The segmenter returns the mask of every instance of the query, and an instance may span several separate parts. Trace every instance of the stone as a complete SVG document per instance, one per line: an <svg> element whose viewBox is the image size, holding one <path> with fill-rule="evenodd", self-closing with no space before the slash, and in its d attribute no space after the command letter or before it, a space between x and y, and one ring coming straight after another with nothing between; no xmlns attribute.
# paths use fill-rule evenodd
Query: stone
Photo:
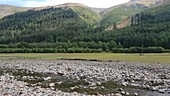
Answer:
<svg viewBox="0 0 170 96"><path fill-rule="evenodd" d="M115 93L114 96L123 96L119 93Z"/></svg>
<svg viewBox="0 0 170 96"><path fill-rule="evenodd" d="M129 96L131 94L128 92L126 92L126 96Z"/></svg>
<svg viewBox="0 0 170 96"><path fill-rule="evenodd" d="M128 83L127 82L123 82L122 84L123 86L127 86Z"/></svg>
<svg viewBox="0 0 170 96"><path fill-rule="evenodd" d="M49 85L50 87L54 87L55 85L55 83L50 83Z"/></svg>
<svg viewBox="0 0 170 96"><path fill-rule="evenodd" d="M100 86L101 84L101 82L97 82L96 84Z"/></svg>
<svg viewBox="0 0 170 96"><path fill-rule="evenodd" d="M47 81L51 79L51 77L48 77L44 78L45 81Z"/></svg>
<svg viewBox="0 0 170 96"><path fill-rule="evenodd" d="M153 91L157 91L158 89L158 87L156 86L152 86L151 89Z"/></svg>
<svg viewBox="0 0 170 96"><path fill-rule="evenodd" d="M164 90L166 89L158 89L158 92L163 93L167 92Z"/></svg>
<svg viewBox="0 0 170 96"><path fill-rule="evenodd" d="M123 88L119 88L118 91L123 91Z"/></svg>
<svg viewBox="0 0 170 96"><path fill-rule="evenodd" d="M52 90L55 90L55 88L53 87L49 88Z"/></svg>
<svg viewBox="0 0 170 96"><path fill-rule="evenodd" d="M96 86L96 83L92 83L88 86Z"/></svg>
<svg viewBox="0 0 170 96"><path fill-rule="evenodd" d="M56 82L56 84L61 85L62 83L62 81L58 82Z"/></svg>
<svg viewBox="0 0 170 96"><path fill-rule="evenodd" d="M127 93L124 91L119 92L123 95L125 95Z"/></svg>
<svg viewBox="0 0 170 96"><path fill-rule="evenodd" d="M134 93L134 96L138 96L138 93Z"/></svg>
<svg viewBox="0 0 170 96"><path fill-rule="evenodd" d="M100 94L97 92L93 94L96 95L98 96Z"/></svg>

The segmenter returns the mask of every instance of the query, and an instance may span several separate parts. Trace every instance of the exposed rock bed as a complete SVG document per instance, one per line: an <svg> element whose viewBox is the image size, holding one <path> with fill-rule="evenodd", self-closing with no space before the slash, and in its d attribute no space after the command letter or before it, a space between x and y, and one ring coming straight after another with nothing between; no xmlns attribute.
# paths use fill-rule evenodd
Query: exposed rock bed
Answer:
<svg viewBox="0 0 170 96"><path fill-rule="evenodd" d="M42 78L45 81L49 81L47 80L53 79L53 76L59 76L66 78L71 80L75 80L79 81L83 80L83 83L87 84L89 89L93 90L98 88L96 87L99 86L105 90L105 86L102 86L103 83L110 82L115 82L116 84L126 88L126 86L130 86L136 88L144 90L146 90L147 93L133 92L133 94L126 91L122 88L123 89L119 88L115 92L106 94L109 96L116 96L127 95L138 96L136 95L152 96L154 94L158 94L153 96L170 96L170 65L168 64L147 64L139 63L117 62L112 62L86 61L64 60L47 60L22 59L18 59L14 60L1 60L0 64L0 68L2 69L15 70L13 71L20 70L25 70L27 74L28 73L31 73L52 74ZM18 95L29 96L33 95L34 96L43 96L47 95L62 96L83 96L88 93L68 92L62 92L55 88L56 84L58 86L65 82L61 80L53 82L49 82L49 88L42 88L42 86L35 86L35 84L31 84L31 86L26 82L24 82L24 79L30 79L41 78L37 76L21 76L22 80L20 81L13 76L13 74L9 74L5 71L6 72L1 72L0 83L0 95L17 96ZM70 86L70 91L82 86L76 85L78 86ZM98 91L93 95L99 95ZM148 89L150 91L148 92L147 91ZM149 92L154 93L150 94ZM87 86L83 86L83 88L85 87Z"/></svg>

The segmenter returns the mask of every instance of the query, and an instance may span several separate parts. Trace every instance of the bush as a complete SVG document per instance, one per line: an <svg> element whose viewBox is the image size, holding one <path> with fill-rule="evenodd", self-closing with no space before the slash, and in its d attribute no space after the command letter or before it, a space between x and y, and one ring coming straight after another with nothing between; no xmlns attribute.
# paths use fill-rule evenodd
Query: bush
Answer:
<svg viewBox="0 0 170 96"><path fill-rule="evenodd" d="M161 47L149 47L145 48L141 47L130 47L129 49L127 48L113 48L112 51L114 53L161 53L165 52L165 49Z"/></svg>
<svg viewBox="0 0 170 96"><path fill-rule="evenodd" d="M162 53L166 50L164 48L160 47L147 47L149 48L145 48L144 51L146 53Z"/></svg>
<svg viewBox="0 0 170 96"><path fill-rule="evenodd" d="M75 51L75 53L83 53L83 48L76 48Z"/></svg>
<svg viewBox="0 0 170 96"><path fill-rule="evenodd" d="M56 49L56 53L66 53L66 49L62 48L58 49Z"/></svg>
<svg viewBox="0 0 170 96"><path fill-rule="evenodd" d="M73 48L68 48L67 51L69 53L75 53L75 49Z"/></svg>

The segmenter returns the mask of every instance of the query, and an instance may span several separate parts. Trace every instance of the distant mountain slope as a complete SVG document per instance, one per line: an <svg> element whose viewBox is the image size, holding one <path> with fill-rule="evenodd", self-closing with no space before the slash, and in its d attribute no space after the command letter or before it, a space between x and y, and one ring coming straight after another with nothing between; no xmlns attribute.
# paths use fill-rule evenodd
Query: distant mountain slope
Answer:
<svg viewBox="0 0 170 96"><path fill-rule="evenodd" d="M1 20L0 21L0 37L1 41L0 43L6 42L18 42L22 41L29 42L42 42L52 40L54 40L49 42L62 41L66 39L72 38L76 38L77 36L81 36L81 34L85 33L87 29L95 28L96 27L96 23L98 23L101 18L100 15L89 8L83 5L73 3L75 4L66 4L62 5L43 8L35 8L31 10L24 12L18 13L11 15L7 16ZM54 38L52 39L49 38Z"/></svg>
<svg viewBox="0 0 170 96"><path fill-rule="evenodd" d="M22 43L25 44L24 42L30 43L34 45L35 44L42 42L41 44L45 44L50 42L52 46L55 42L59 48L66 48L64 49L73 48L78 48L76 47L85 48L99 49L101 48L106 51L107 49L112 50L112 48L117 47L127 48L134 47L161 47L165 48L170 49L170 6L169 1L158 2L147 4L149 3L143 2L147 5L136 3L140 0L132 0L131 3L127 3L117 6L113 7L102 13L97 12L86 6L79 4L74 3L72 4L66 4L55 6L51 6L36 8L23 12L16 13L5 17L0 20L0 44L6 44L10 46L10 44ZM116 29L109 31L111 32L106 32L104 29L112 27ZM115 24L116 20L123 21L122 25L119 23ZM124 29L118 29L114 27L119 25ZM130 24L130 26L125 28L123 27L127 24ZM98 26L99 24L103 24L103 26ZM109 16L109 18L105 18L105 16ZM122 20L123 17L126 20ZM47 44L46 47L49 48ZM110 22L110 25L107 23ZM149 7L154 6L151 8ZM130 16L127 18L125 17Z"/></svg>
<svg viewBox="0 0 170 96"><path fill-rule="evenodd" d="M169 6L170 2L169 0L164 0L164 2L159 3L159 5L152 7L148 9L142 11L142 13L147 14L153 14L151 15L162 14L169 13L170 12L169 8L170 10ZM128 18L121 21L122 22L117 23L117 28L124 28L131 25L132 21L131 23L132 20L130 20L136 16L134 15L129 17ZM162 16L163 19L164 17L165 16L167 18L169 16L164 15L160 15ZM141 14L139 13L140 14L135 14L137 15Z"/></svg>
<svg viewBox="0 0 170 96"><path fill-rule="evenodd" d="M19 7L8 5L0 5L0 18L2 18L8 15L14 14L14 13L26 11L32 8L20 7Z"/></svg>
<svg viewBox="0 0 170 96"><path fill-rule="evenodd" d="M170 48L170 11L170 3L164 3L166 4L162 4L159 6L154 7L146 10L133 16L129 21L131 21L131 26L123 29L119 29L122 31L120 32L119 30L119 36L117 36L120 41L122 41L121 44L125 46L123 47L138 46L146 46L144 47L153 46L161 46L168 49ZM113 34L115 34L114 31Z"/></svg>
<svg viewBox="0 0 170 96"><path fill-rule="evenodd" d="M169 4L170 6L170 1L166 1L168 2L162 4L162 5L154 7L144 11L144 13L153 14L154 15L159 14L166 13L170 12L170 8Z"/></svg>
<svg viewBox="0 0 170 96"><path fill-rule="evenodd" d="M139 13L148 8L162 4L162 3L166 1L163 0L131 0L130 2L126 3L116 6L110 8L106 10L102 13L103 18L101 22L103 26L106 26L107 27L114 24L115 23L119 23L123 20L127 18L136 14L137 13Z"/></svg>
<svg viewBox="0 0 170 96"><path fill-rule="evenodd" d="M95 11L99 13L101 13L105 11L106 10L108 9L106 8L93 8L91 7L90 9Z"/></svg>

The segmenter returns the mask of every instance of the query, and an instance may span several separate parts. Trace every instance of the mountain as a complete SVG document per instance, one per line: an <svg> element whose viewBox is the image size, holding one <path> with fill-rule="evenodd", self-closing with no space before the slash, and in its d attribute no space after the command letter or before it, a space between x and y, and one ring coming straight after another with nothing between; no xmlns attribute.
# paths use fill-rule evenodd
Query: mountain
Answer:
<svg viewBox="0 0 170 96"><path fill-rule="evenodd" d="M145 10L140 13L135 14L135 15L130 18L129 19L130 23L131 23L129 27L122 29L121 28L118 32L114 31L113 31L114 33L112 34L117 34L115 33L119 34L116 36L118 40L124 47L137 46L141 46L145 47L152 46L160 46L169 49L170 47L169 43L170 41L170 5L169 1L158 6L153 7L149 9ZM126 19L125 21L127 21Z"/></svg>
<svg viewBox="0 0 170 96"><path fill-rule="evenodd" d="M22 41L29 42L39 42L48 41L50 42L63 41L80 36L89 29L97 27L97 23L100 21L101 17L98 13L92 10L88 7L84 5L75 3L69 3L61 5L37 8L31 9L27 11L18 13L4 17L0 22L0 43L18 42Z"/></svg>
<svg viewBox="0 0 170 96"><path fill-rule="evenodd" d="M170 1L168 0L163 0L161 1L157 0L157 4L150 8L146 10L140 11L143 13L152 14L152 15L157 13L161 14L159 13L162 13L168 12L169 9L167 5L170 3ZM131 25L132 21L131 23L131 19L136 15L132 15L134 16L130 16L127 18L118 23L117 24L117 28L124 28ZM135 0L133 1L137 1L139 0Z"/></svg>
<svg viewBox="0 0 170 96"><path fill-rule="evenodd" d="M32 8L20 7L19 7L8 5L0 5L0 18L2 18L8 15L14 14L14 13L26 11Z"/></svg>
<svg viewBox="0 0 170 96"><path fill-rule="evenodd" d="M94 11L99 13L99 14L106 10L108 8L95 8L91 7L90 9Z"/></svg>
<svg viewBox="0 0 170 96"><path fill-rule="evenodd" d="M105 51L112 50L112 48L116 46L116 47L129 48L133 46L136 47L161 47L165 48L170 49L170 44L169 46L170 38L170 17L170 9L168 1L153 2L149 3L143 2L147 0L143 0L141 4L141 0L132 0L130 2L107 9L103 10L94 8L90 8L84 5L75 3L69 3L61 5L55 6L51 6L36 8L31 9L27 11L21 12L6 16L0 20L0 44L8 44L9 47L11 43L12 44L16 44L19 42L26 42L33 45L39 43L43 44L47 49L48 43L52 43L51 46L55 43L59 48L66 48L64 49L71 48L86 48L97 49L101 48ZM105 30L109 28L111 28L110 33ZM118 12L114 16L109 14ZM114 21L120 19L114 19L121 17L120 21ZM107 14L111 17L106 18ZM116 28L118 26L123 29ZM123 21L123 24L118 22ZM127 24L130 27L126 27ZM126 13L125 15L121 13ZM106 19L106 21L102 20Z"/></svg>
<svg viewBox="0 0 170 96"><path fill-rule="evenodd" d="M121 20L126 20L127 18L143 11L154 6L156 6L161 4L166 1L164 0L131 0L131 1L120 5L114 6L108 9L101 13L103 17L103 19L101 21L102 25L107 27L111 26L115 23L119 23L123 21Z"/></svg>

